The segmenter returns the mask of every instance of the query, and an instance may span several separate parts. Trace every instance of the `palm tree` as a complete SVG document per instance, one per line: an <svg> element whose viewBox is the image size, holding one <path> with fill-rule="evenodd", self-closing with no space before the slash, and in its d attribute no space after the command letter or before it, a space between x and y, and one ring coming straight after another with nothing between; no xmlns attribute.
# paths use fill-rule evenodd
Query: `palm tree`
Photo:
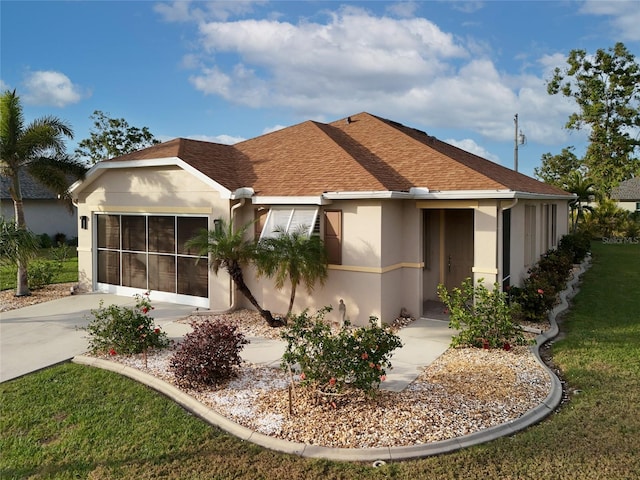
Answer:
<svg viewBox="0 0 640 480"><path fill-rule="evenodd" d="M62 197L66 197L70 177L77 179L83 178L87 168L65 153L64 137L73 138L72 129L63 121L53 116L48 116L37 119L25 126L20 100L15 91L6 90L0 98L0 173L10 179L11 184L9 190L14 203L14 215L17 228L26 230L26 225L20 179L20 173L24 168L36 181L49 188ZM30 295L27 279L27 264L23 259L19 259L18 266L16 296Z"/></svg>
<svg viewBox="0 0 640 480"><path fill-rule="evenodd" d="M39 243L37 238L33 233L28 230L18 228L14 221L7 221L2 217L0 217L0 265L8 265L17 267L20 262L26 264L30 260L36 256L39 249Z"/></svg>
<svg viewBox="0 0 640 480"><path fill-rule="evenodd" d="M584 220L585 216L585 211L590 211L594 210L588 204L594 197L594 192L595 184L587 177L582 175L581 171L574 171L569 174L567 182L564 186L564 189L576 195L576 198L570 203L572 226L572 231L575 232L577 228L579 220Z"/></svg>
<svg viewBox="0 0 640 480"><path fill-rule="evenodd" d="M308 227L303 226L290 234L281 230L276 230L277 236L262 239L258 244L254 260L259 275L264 275L268 277L275 277L275 287L281 290L288 279L292 287L286 318L290 317L293 307L297 288L301 281L305 283L308 293L311 293L317 280L323 285L328 275L328 267L327 254L322 240L317 236L308 236Z"/></svg>
<svg viewBox="0 0 640 480"><path fill-rule="evenodd" d="M186 242L186 247L196 250L200 256L209 254L209 266L216 275L220 268L224 268L228 273L236 286L239 290L259 312L271 327L281 326L282 322L274 319L270 311L263 309L254 297L244 280L242 265L249 263L253 259L254 249L253 243L245 240L245 234L247 230L254 222L249 223L236 232L231 221L228 225L221 219L219 228L211 230L202 229L195 237Z"/></svg>

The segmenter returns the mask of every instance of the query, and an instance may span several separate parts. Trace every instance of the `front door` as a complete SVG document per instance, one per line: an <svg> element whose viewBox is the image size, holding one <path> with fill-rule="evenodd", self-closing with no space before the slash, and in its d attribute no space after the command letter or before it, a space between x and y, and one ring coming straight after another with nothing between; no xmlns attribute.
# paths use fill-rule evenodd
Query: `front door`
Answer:
<svg viewBox="0 0 640 480"><path fill-rule="evenodd" d="M444 257L444 274L446 287L450 290L454 287L459 287L465 278L472 277L472 270L474 259L474 211L471 209L446 209L445 214Z"/></svg>

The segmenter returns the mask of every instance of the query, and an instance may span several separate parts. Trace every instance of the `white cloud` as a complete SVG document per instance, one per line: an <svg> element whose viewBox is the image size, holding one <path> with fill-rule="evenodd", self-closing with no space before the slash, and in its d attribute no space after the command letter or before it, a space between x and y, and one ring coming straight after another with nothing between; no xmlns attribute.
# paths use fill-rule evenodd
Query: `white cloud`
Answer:
<svg viewBox="0 0 640 480"><path fill-rule="evenodd" d="M245 138L241 137L233 136L225 134L215 135L217 136L199 135L195 135L187 137L194 140L198 140L230 145L246 140Z"/></svg>
<svg viewBox="0 0 640 480"><path fill-rule="evenodd" d="M430 128L451 128L472 130L492 140L509 141L513 136L513 115L518 112L527 122L530 139L547 144L565 140L567 133L561 129L572 109L568 100L548 95L545 82L555 67L563 64L566 57L560 53L543 57L525 69L537 72L513 75L497 69L491 58L491 45L472 38L462 39L444 31L426 18L394 18L375 15L356 5L325 12L324 22L306 20L294 23L269 19L203 22L198 25L202 50L185 59L185 64L195 69L190 79L194 87L205 94L218 96L230 102L257 108L288 108L303 118L332 118L364 111ZM410 14L412 2L397 5L396 13ZM469 3L465 8L481 8L482 4Z"/></svg>
<svg viewBox="0 0 640 480"><path fill-rule="evenodd" d="M419 6L417 2L413 1L397 1L386 7L386 11L390 14L399 17L404 18L408 18L413 17L415 13Z"/></svg>
<svg viewBox="0 0 640 480"><path fill-rule="evenodd" d="M346 97L361 103L363 98L372 98L389 95L405 90L415 84L427 82L450 68L443 59L466 57L467 51L455 42L452 35L442 32L436 25L423 18L398 20L374 17L359 8L350 7L331 14L328 24L303 22L297 25L269 20L248 20L233 22L212 22L200 25L203 46L208 53L219 55L228 54L239 58L234 66L223 71L222 63L203 69L202 73L192 78L193 84L202 92L218 94L226 99L252 106L284 105L305 110L319 98L324 98L321 103L340 105Z"/></svg>
<svg viewBox="0 0 640 480"><path fill-rule="evenodd" d="M189 0L178 0L171 2L159 3L154 6L154 10L163 17L164 20L170 22L202 22L210 20L217 20L226 21L231 17L244 15L252 12L254 5L264 4L264 1L246 1L242 0L226 1L192 2Z"/></svg>
<svg viewBox="0 0 640 480"><path fill-rule="evenodd" d="M10 86L7 84L1 79L0 80L0 92L5 92L6 90L10 90Z"/></svg>
<svg viewBox="0 0 640 480"><path fill-rule="evenodd" d="M286 128L287 126L278 124L270 127L266 127L263 131L262 134L266 134L270 133Z"/></svg>
<svg viewBox="0 0 640 480"><path fill-rule="evenodd" d="M492 154L483 147L479 145L472 139L466 139L459 140L449 139L443 141L466 151L472 153L481 157L492 161L496 163L500 163L500 160L498 156Z"/></svg>
<svg viewBox="0 0 640 480"><path fill-rule="evenodd" d="M584 14L599 15L607 16L611 17L611 24L616 34L621 40L640 41L640 4L637 0L625 1L616 1L586 0L579 11Z"/></svg>
<svg viewBox="0 0 640 480"><path fill-rule="evenodd" d="M190 135L185 138L189 139L230 145L246 140L244 137L238 137L225 134L215 135L216 136L208 135ZM160 135L155 137L162 142L166 142L175 139L175 137L164 135Z"/></svg>
<svg viewBox="0 0 640 480"><path fill-rule="evenodd" d="M79 102L83 98L87 97L91 94L85 91L77 85L73 84L69 78L63 73L54 71L36 71L30 73L24 81L25 92L22 96L26 104L61 107Z"/></svg>
<svg viewBox="0 0 640 480"><path fill-rule="evenodd" d="M470 13L468 14L474 13L484 7L484 2L480 1L455 1L451 3L451 4L454 9L460 11L464 13Z"/></svg>

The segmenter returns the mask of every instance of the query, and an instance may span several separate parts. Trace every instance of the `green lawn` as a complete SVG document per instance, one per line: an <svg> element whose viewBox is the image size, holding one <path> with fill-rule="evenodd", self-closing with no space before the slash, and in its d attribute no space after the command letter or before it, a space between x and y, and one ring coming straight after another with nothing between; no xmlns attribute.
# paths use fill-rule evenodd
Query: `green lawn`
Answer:
<svg viewBox="0 0 640 480"><path fill-rule="evenodd" d="M78 282L78 264L76 247L65 247L64 251L61 247L51 248L41 249L36 261L44 261L60 263L62 267L56 274L52 282L54 284L59 283ZM0 290L12 289L16 289L16 271L15 267L4 265L0 265Z"/></svg>
<svg viewBox="0 0 640 480"><path fill-rule="evenodd" d="M125 478L226 479L449 479L472 478L530 479L640 479L640 245L603 245L594 243L593 267L584 275L582 287L571 312L564 317L562 327L567 336L553 345L554 362L564 371L572 399L543 422L513 436L446 455L390 464L377 470L368 465L306 459L275 453L236 439L200 421L155 392L119 375L74 364L65 364L0 385L0 478L80 478L103 479Z"/></svg>

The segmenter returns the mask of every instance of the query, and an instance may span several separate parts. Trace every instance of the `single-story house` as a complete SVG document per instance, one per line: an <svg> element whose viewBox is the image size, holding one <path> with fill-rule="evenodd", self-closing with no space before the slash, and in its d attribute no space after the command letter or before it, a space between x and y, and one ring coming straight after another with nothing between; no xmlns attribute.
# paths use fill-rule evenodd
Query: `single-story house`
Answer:
<svg viewBox="0 0 640 480"><path fill-rule="evenodd" d="M621 182L618 186L613 188L611 192L611 199L615 200L620 208L632 212L640 213L640 177L634 177Z"/></svg>
<svg viewBox="0 0 640 480"><path fill-rule="evenodd" d="M519 284L542 253L553 247L567 231L570 194L439 140L423 132L365 112L330 123L308 121L230 146L180 138L96 164L70 191L79 208L79 281L89 290L128 294L151 290L153 298L217 310L250 305L237 294L228 276L222 271L216 276L183 244L201 228L214 229L218 218L241 226L256 220L251 236L269 235L278 226L290 231L301 224L324 239L329 255L329 278L309 295L300 288L293 311L333 305L336 316L341 299L346 306L346 317L356 324L365 324L371 315L391 322L404 307L414 316L420 316L427 301L437 300L436 285L457 286L467 277L493 284ZM289 290L277 291L269 279L257 278L249 268L244 274L251 290L263 307L277 313L286 312Z"/></svg>
<svg viewBox="0 0 640 480"><path fill-rule="evenodd" d="M39 183L30 175L23 170L19 173L26 224L29 230L36 234L48 234L52 239L58 234L64 234L68 240L76 238L78 233L76 207L69 208L63 201L59 199L56 193ZM2 176L0 180L0 215L7 220L15 219L14 203L9 190L11 183L10 177Z"/></svg>

